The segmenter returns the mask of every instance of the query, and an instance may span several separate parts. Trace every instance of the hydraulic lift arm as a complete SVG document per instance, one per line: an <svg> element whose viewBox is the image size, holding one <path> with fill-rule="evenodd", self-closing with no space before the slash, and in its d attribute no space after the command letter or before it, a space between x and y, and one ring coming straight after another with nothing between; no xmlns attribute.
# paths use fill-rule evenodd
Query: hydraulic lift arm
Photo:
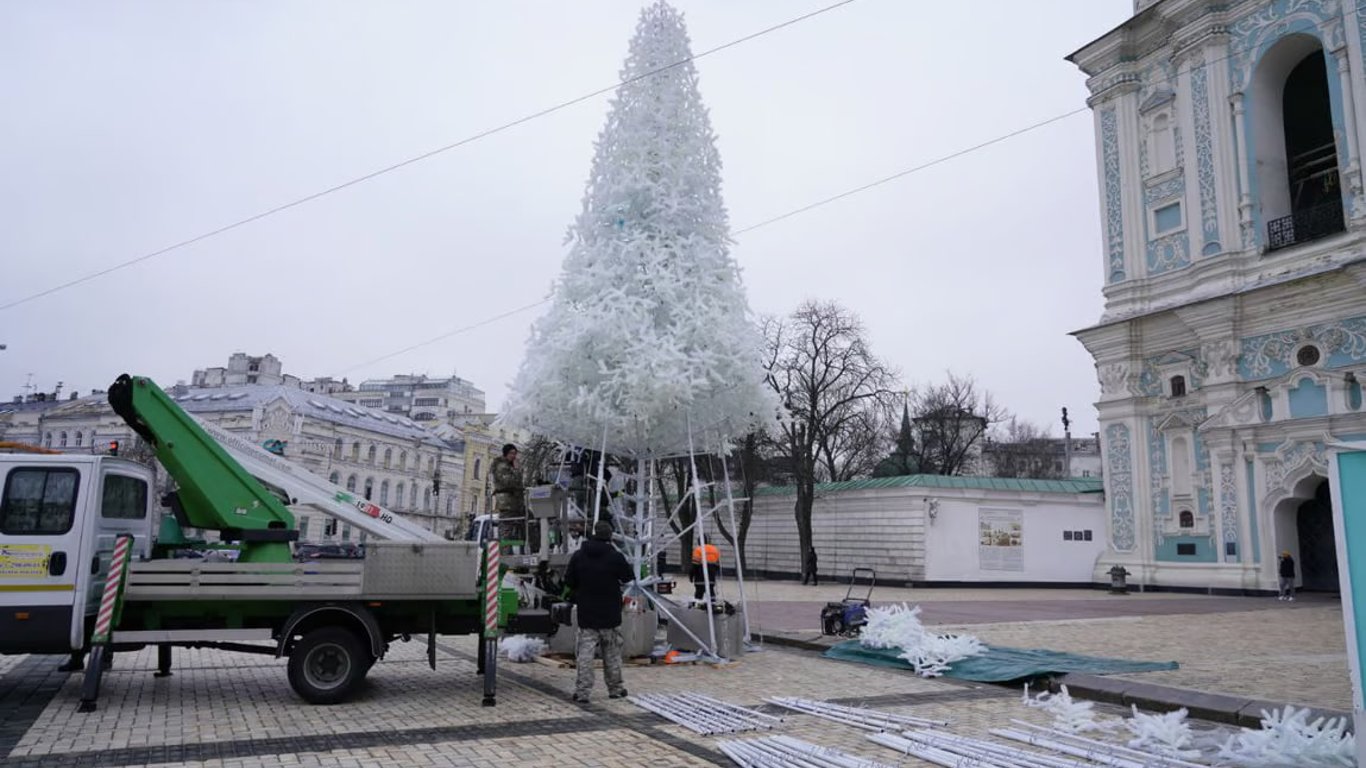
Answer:
<svg viewBox="0 0 1366 768"><path fill-rule="evenodd" d="M115 412L154 449L157 458L178 485L169 502L181 525L218 531L225 541L240 541L242 562L289 562L292 558L289 542L298 539L294 518L282 502L267 490L150 379L123 374L109 389L108 399Z"/></svg>

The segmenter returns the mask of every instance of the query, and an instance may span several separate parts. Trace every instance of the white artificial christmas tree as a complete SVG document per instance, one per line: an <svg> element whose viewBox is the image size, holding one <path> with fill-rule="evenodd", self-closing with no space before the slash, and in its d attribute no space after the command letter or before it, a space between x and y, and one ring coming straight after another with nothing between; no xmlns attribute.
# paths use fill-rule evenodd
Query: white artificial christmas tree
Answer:
<svg viewBox="0 0 1366 768"><path fill-rule="evenodd" d="M513 384L503 418L511 424L570 443L643 459L681 454L721 438L737 438L776 416L778 403L764 381L762 336L751 319L738 267L729 252L729 226L720 191L720 159L690 56L689 40L680 13L661 0L642 11L607 122L598 139L582 211L568 233L571 248L553 292L551 310L535 323L524 361Z"/></svg>

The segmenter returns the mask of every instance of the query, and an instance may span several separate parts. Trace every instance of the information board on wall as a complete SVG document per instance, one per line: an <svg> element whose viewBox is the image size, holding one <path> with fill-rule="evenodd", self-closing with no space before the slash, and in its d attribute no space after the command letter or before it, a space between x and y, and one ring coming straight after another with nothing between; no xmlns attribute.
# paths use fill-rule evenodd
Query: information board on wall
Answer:
<svg viewBox="0 0 1366 768"><path fill-rule="evenodd" d="M1024 572L1023 548L1023 516L1021 510L992 509L979 508L979 568L985 570Z"/></svg>

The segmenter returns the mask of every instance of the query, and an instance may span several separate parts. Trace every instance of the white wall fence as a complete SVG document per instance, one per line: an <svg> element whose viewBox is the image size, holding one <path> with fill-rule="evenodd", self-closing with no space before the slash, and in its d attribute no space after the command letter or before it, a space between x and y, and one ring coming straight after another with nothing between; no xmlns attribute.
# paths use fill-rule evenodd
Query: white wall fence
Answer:
<svg viewBox="0 0 1366 768"><path fill-rule="evenodd" d="M874 568L881 583L1091 583L1095 560L1104 552L1106 535L1103 499L1100 493L1049 493L971 488L943 488L922 486L866 488L817 493L812 515L813 540L821 580L846 582L854 567ZM802 572L794 510L795 496L770 491L758 495L746 545L747 573L776 577L799 577ZM708 527L709 541L721 547L727 572L734 561L732 550L712 525ZM669 560L676 565L677 548L672 549Z"/></svg>

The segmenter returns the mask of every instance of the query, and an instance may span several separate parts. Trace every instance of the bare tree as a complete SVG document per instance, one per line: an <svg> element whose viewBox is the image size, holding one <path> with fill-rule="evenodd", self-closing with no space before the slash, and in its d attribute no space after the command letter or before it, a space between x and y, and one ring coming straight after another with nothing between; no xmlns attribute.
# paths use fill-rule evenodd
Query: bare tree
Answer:
<svg viewBox="0 0 1366 768"><path fill-rule="evenodd" d="M994 437L986 449L984 458L991 463L991 475L999 477L1061 479L1065 475L1060 458L1061 448L1044 430L1029 422L1012 416L999 434Z"/></svg>
<svg viewBox="0 0 1366 768"><path fill-rule="evenodd" d="M679 535L680 562L686 572L693 547L693 531L690 527L696 519L697 500L689 494L692 482L689 458L683 457L657 461L655 479L662 506L672 530Z"/></svg>
<svg viewBox="0 0 1366 768"><path fill-rule="evenodd" d="M758 484L768 478L769 454L773 443L764 433L751 433L742 440L730 457L709 457L708 464L713 476L725 479L726 471L719 471L712 466L712 459L728 462L727 470L733 487L739 484L736 495L741 498L735 510L736 514L735 532L729 529L727 516L716 516L716 525L724 539L730 544L736 553L738 564L743 565L746 561L745 548L754 508L753 498Z"/></svg>
<svg viewBox="0 0 1366 768"><path fill-rule="evenodd" d="M835 430L824 436L819 446L820 480L834 482L845 481L872 475L879 462L892 446L887 426L890 421L886 406L889 397L873 398L852 407L848 418Z"/></svg>
<svg viewBox="0 0 1366 768"><path fill-rule="evenodd" d="M922 388L914 392L911 410L913 430L916 434L916 462L921 473L941 475L959 475L975 471L983 443L990 427L1002 422L1007 415L1005 409L995 403L990 393L978 391L975 381L970 377L959 377L950 372L946 382Z"/></svg>
<svg viewBox="0 0 1366 768"><path fill-rule="evenodd" d="M896 373L869 351L861 321L851 312L832 302L805 301L788 319L767 319L763 325L768 346L768 380L788 410L775 437L787 459L798 492L794 510L798 530L802 558L812 547L811 518L816 483L820 479L838 477L863 459L853 459L869 449L860 446L850 433L868 426L868 409L879 409L892 392Z"/></svg>

